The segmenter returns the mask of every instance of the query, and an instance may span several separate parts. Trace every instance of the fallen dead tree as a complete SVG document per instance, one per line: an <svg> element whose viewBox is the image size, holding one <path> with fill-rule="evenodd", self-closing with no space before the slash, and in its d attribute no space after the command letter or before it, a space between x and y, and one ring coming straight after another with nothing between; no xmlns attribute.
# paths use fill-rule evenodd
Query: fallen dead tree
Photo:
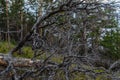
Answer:
<svg viewBox="0 0 120 80"><path fill-rule="evenodd" d="M17 67L29 67L34 65L35 64L40 64L38 65L42 64L43 60L38 60L40 59L34 60L33 60L29 58L18 58L14 57L12 60L14 61L12 61L14 66ZM111 66L101 60L94 60L87 57L82 56L78 57L80 56L69 56L65 57L66 59L69 58L67 59L71 58L75 59L73 58L79 59L81 59L79 60L83 62L81 63L88 64L87 62L88 60L90 64L94 65L94 67L101 67L99 66L106 68L105 65L106 65L108 69L109 65L111 70ZM4 59L8 58L8 55L6 54L0 53L0 65L3 66L7 66L8 64L8 62ZM52 64L52 62L48 61L49 64Z"/></svg>
<svg viewBox="0 0 120 80"><path fill-rule="evenodd" d="M76 77L73 77L77 74L84 74L84 76L88 75L94 79L96 79L96 75L107 74L109 74L109 70L108 72L103 66L101 70L101 65L96 69L97 68L93 66L95 59L96 61L96 55L95 57L91 57L93 58L91 62L90 61L89 57L85 57L88 56L87 45L87 43L85 38L86 33L83 32L81 33L84 37L81 42L79 39L73 37L77 37L76 34L73 33L77 32L79 34L81 34L79 32L81 29L82 28L78 28L82 26L85 31L87 30L83 27L86 27L86 20L87 20L85 16L90 16L88 12L92 10L93 10L97 11L98 7L102 6L103 8L104 4L100 4L95 2L91 3L85 3L88 1L84 0L65 0L65 2L60 2L60 4L61 5L48 7L48 12L45 13L45 15L39 17L37 21L33 26L31 30L25 35L24 39L20 41L17 46L10 51L7 55L1 55L1 57L0 59L2 64L6 66L6 69L2 70L0 73L1 76L6 76L6 74L12 73L12 76L9 77L12 78L15 80L21 80L28 79L28 77L35 79L35 78L47 80L57 80L58 78L62 78L59 80L71 80L69 79L75 80ZM13 54L24 46L27 41L28 41L30 40L33 42L32 47L32 48L34 52L34 59L30 59L16 58L13 57ZM78 26L77 30L78 31L74 31L72 24L73 18L71 20L70 17L73 16L73 13L80 14L82 13L86 15L81 15L82 18L79 18L84 21L82 22L81 23L83 25L78 24ZM63 58L62 60L61 58L61 63L57 63L50 61L50 59L53 55L54 54L59 54L59 53L64 55ZM38 49L43 50L45 54L46 53L51 54L51 55L46 57L43 61L37 60L36 61L37 57L39 57L41 56L36 54ZM43 35L45 36L41 38L38 31L40 29L45 29L45 27L48 27L46 33L47 35ZM98 50L93 50L93 53L97 55ZM61 17L65 18L65 22L64 19L62 23L61 22ZM81 50L81 46L85 48L85 51ZM57 5L59 2L60 1L56 0ZM84 56L79 56L81 55L80 53L84 54ZM108 76L104 76L107 78L108 78ZM78 20L78 23L80 23L80 22ZM92 61L93 63L92 65L91 63ZM60 19L59 21L56 20ZM96 64L98 62L97 60ZM60 27L55 27L58 26ZM25 67L27 68L22 68ZM62 28L61 26L62 24Z"/></svg>
<svg viewBox="0 0 120 80"><path fill-rule="evenodd" d="M12 61L14 66L17 67L29 67L33 65L35 63L40 63L40 60L33 60L25 58L13 58ZM8 58L8 55L7 54L0 54L0 65L3 66L8 66L8 62L4 59Z"/></svg>
<svg viewBox="0 0 120 80"><path fill-rule="evenodd" d="M92 78L97 78L97 76L102 75L109 75L111 74L108 70L101 66L97 67L93 66L93 61L90 61L89 57L81 56L70 56L64 57L61 63L56 63L51 61L50 58L51 58L53 54L52 54L46 58L46 59L42 61L38 60L34 60L22 58L15 58L11 59L14 61L12 61L13 63L14 69L16 69L17 74L18 74L22 76L16 78L19 79L28 79L28 77L33 76L30 78L34 78L44 74L45 75L50 77L46 78L48 79L52 77L53 79L56 75L57 76L55 72L58 72L58 74L60 69L64 74L65 72L64 76L66 79L66 80L70 78L69 74L70 75L74 75L74 73L85 73L83 74L87 75ZM1 54L0 57L0 65L4 66L5 66L5 67L10 65L4 60L9 56L6 54ZM10 76L10 73L8 73L9 77L15 76L14 77L16 76L14 74L13 76L13 72ZM21 75L19 72L19 71L23 71L23 72ZM102 70L99 72L97 72L97 70ZM112 80L112 77L109 77L110 80L111 78ZM107 77L103 77L107 79L109 79L107 78ZM30 69L34 68L33 69L33 70ZM72 66L73 65L75 66Z"/></svg>

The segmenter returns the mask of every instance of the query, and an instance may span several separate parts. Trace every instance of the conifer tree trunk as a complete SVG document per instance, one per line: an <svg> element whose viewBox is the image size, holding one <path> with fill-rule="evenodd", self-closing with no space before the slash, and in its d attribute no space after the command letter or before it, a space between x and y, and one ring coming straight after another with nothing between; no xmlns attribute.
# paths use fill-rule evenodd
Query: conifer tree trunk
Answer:
<svg viewBox="0 0 120 80"><path fill-rule="evenodd" d="M38 15L38 17L43 15L44 9L43 11L43 7L39 6L38 11L37 15L38 13L37 17ZM39 31L41 38L42 36L44 31L42 27ZM38 0L38 3L42 5L42 3L45 1L41 0Z"/></svg>
<svg viewBox="0 0 120 80"><path fill-rule="evenodd" d="M83 17L83 39L84 49L84 53L86 57L88 55L88 51L87 40L87 34L86 23L86 19L85 21Z"/></svg>
<svg viewBox="0 0 120 80"><path fill-rule="evenodd" d="M21 34L20 40L24 39L23 38L23 17L22 6L21 7L21 13L20 11L21 15L20 13L21 23L21 31L20 34L21 32L20 36ZM22 4L21 1L20 4Z"/></svg>
<svg viewBox="0 0 120 80"><path fill-rule="evenodd" d="M20 41L22 41L23 37L23 16L22 5L21 7L22 2L20 0L20 28L21 26L20 33ZM22 53L22 51L23 50L19 49L19 53Z"/></svg>
<svg viewBox="0 0 120 80"><path fill-rule="evenodd" d="M0 27L0 40L2 40L2 36L1 31L2 31Z"/></svg>
<svg viewBox="0 0 120 80"><path fill-rule="evenodd" d="M9 28L10 30L9 21L9 13L8 6L9 8L8 4L9 6L9 2L10 1L6 0L6 17L7 29L7 35L8 47L10 46L10 37L9 30L10 32Z"/></svg>

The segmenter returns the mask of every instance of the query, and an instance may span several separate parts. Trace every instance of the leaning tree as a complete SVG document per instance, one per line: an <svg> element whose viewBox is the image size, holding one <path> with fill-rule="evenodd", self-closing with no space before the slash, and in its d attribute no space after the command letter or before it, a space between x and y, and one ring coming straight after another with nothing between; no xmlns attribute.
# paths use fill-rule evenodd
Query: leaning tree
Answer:
<svg viewBox="0 0 120 80"><path fill-rule="evenodd" d="M1 71L0 76L2 78L6 77L17 80L32 79L40 79L51 80L55 80L59 78L59 80L69 80L80 79L80 77L75 75L82 75L86 77L83 79L88 79L90 78L95 79L100 75L107 75L102 78L105 79L112 79L117 77L111 76L109 75L111 68L109 71L106 69L106 65L108 69L109 64L104 63L99 56L99 42L101 34L102 34L101 29L104 28L104 25L112 25L106 21L111 21L111 16L108 17L107 12L106 12L111 6L111 4L107 4L100 2L96 0L58 0L52 1L52 0L48 2L50 3L44 2L47 4L44 6L39 6L44 8L45 9L42 15L39 16L36 22L30 30L25 36L18 44L18 45L9 52L6 56L2 57L3 62L4 61L3 65L7 65L5 69ZM13 57L13 54L24 46L27 41L32 41L31 47L34 52L34 56L30 59L20 59ZM41 60L40 56L44 54L48 56ZM55 60L51 60L55 58L60 58L60 62L56 62ZM101 63L98 66L97 63ZM39 3L40 5L40 0Z"/></svg>

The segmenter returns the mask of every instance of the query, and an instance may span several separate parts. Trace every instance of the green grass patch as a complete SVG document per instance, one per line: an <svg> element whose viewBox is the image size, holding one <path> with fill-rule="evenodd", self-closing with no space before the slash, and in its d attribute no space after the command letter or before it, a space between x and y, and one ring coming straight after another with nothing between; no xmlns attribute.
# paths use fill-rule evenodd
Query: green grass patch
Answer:
<svg viewBox="0 0 120 80"><path fill-rule="evenodd" d="M33 56L33 52L31 48L32 47L26 46L21 49L22 53L18 53L20 52L18 50L14 55L15 57L19 57L32 58ZM7 53L16 46L15 44L6 42L5 41L1 41L0 44L0 53L5 53L6 54Z"/></svg>
<svg viewBox="0 0 120 80"><path fill-rule="evenodd" d="M6 53L10 51L14 46L12 43L5 42L1 41L0 44L0 53Z"/></svg>
<svg viewBox="0 0 120 80"><path fill-rule="evenodd" d="M51 61L58 63L62 63L63 59L63 56L61 55L58 56L58 53L56 56L55 54L52 58L51 56Z"/></svg>
<svg viewBox="0 0 120 80"><path fill-rule="evenodd" d="M21 51L23 53L19 53L19 51L14 54L15 57L19 57L28 58L32 58L34 54L34 53L31 48L31 47L26 46L22 48Z"/></svg>

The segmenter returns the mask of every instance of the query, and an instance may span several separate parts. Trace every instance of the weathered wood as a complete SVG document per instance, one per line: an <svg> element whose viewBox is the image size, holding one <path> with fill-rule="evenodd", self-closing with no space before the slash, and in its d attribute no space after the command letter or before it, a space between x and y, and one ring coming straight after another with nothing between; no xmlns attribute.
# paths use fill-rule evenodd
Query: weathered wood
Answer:
<svg viewBox="0 0 120 80"><path fill-rule="evenodd" d="M120 70L120 59L114 62L114 63L110 65L109 70L114 70L115 71Z"/></svg>
<svg viewBox="0 0 120 80"><path fill-rule="evenodd" d="M33 65L35 61L36 64L37 63L41 63L41 61L39 60L34 60L34 61L30 59L24 58L13 58L13 65L16 67L29 67ZM5 57L6 59L8 55L0 53L0 66L7 66L9 64L5 61Z"/></svg>

